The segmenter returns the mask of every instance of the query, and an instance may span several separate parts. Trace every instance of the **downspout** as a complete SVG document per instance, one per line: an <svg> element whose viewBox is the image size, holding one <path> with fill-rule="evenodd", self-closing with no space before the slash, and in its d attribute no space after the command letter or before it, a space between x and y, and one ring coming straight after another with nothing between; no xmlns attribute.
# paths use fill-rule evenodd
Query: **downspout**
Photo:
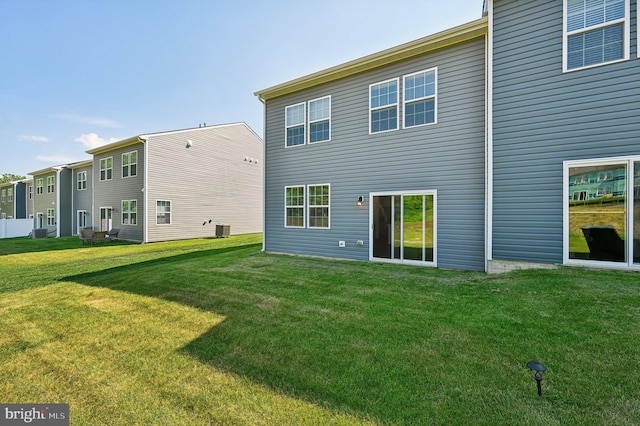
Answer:
<svg viewBox="0 0 640 426"><path fill-rule="evenodd" d="M56 238L61 237L60 232L61 214L60 216L61 210L60 204L61 202L61 181L60 177L62 168L58 168L56 171L56 201Z"/></svg>
<svg viewBox="0 0 640 426"><path fill-rule="evenodd" d="M262 227L263 231L262 246L261 252L266 252L266 191L266 167L267 163L266 158L267 155L266 150L266 100L260 95L258 95L258 99L263 105L263 186L262 203L263 207L262 218Z"/></svg>
<svg viewBox="0 0 640 426"><path fill-rule="evenodd" d="M143 137L139 135L138 141L143 144L144 159L143 162L143 186L142 190L143 194L143 216L144 224L143 229L142 244L147 243L148 231L148 168L149 161L148 160L148 147L147 140Z"/></svg>
<svg viewBox="0 0 640 426"><path fill-rule="evenodd" d="M486 50L486 109L486 167L486 195L485 251L485 272L489 272L489 264L493 259L492 251L493 243L493 139L493 16L493 0L488 0L488 30Z"/></svg>

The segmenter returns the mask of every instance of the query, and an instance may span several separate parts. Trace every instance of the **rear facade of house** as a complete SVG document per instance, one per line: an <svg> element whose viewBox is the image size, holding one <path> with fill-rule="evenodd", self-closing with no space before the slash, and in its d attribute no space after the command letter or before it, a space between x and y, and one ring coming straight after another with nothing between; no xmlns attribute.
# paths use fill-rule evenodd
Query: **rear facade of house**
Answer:
<svg viewBox="0 0 640 426"><path fill-rule="evenodd" d="M93 229L105 231L119 229L118 238L138 242L152 242L216 236L217 225L226 226L230 235L262 232L262 203L263 148L262 140L243 122L137 136L87 151L93 155Z"/></svg>
<svg viewBox="0 0 640 426"><path fill-rule="evenodd" d="M71 189L72 197L72 227L74 235L78 235L81 229L89 227L93 227L93 213L93 160L76 163L70 166L72 183Z"/></svg>
<svg viewBox="0 0 640 426"><path fill-rule="evenodd" d="M640 269L640 121L637 114L640 101L637 1L624 0L593 1L577 0L550 0L530 2L511 0L494 0L489 11L492 42L492 152L493 170L491 264L500 261L613 267L627 269Z"/></svg>
<svg viewBox="0 0 640 426"><path fill-rule="evenodd" d="M64 166L57 166L44 169L30 173L33 177L34 192L33 197L33 213L34 223L34 228L39 229L46 229L48 233L57 236L72 236L71 204L71 170Z"/></svg>
<svg viewBox="0 0 640 426"><path fill-rule="evenodd" d="M480 20L256 93L265 105L265 218L264 247L266 251L476 270L485 270L485 209L486 19Z"/></svg>

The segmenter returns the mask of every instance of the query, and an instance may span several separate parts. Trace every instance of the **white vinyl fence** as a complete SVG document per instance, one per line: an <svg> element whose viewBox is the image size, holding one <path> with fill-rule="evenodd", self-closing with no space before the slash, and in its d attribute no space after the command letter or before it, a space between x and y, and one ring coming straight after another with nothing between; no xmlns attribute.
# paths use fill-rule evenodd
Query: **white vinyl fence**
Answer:
<svg viewBox="0 0 640 426"><path fill-rule="evenodd" d="M24 236L24 237L28 236L33 229L34 223L33 219L0 219L0 238L10 238Z"/></svg>

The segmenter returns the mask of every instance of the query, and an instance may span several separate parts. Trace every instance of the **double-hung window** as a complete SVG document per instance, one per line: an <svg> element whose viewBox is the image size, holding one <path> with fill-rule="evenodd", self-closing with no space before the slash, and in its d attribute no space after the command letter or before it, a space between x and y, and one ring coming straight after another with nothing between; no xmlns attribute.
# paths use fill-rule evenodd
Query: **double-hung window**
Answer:
<svg viewBox="0 0 640 426"><path fill-rule="evenodd" d="M47 179L47 193L54 193L55 191L55 176L48 176Z"/></svg>
<svg viewBox="0 0 640 426"><path fill-rule="evenodd" d="M1 191L0 202L5 203L6 201L7 192L6 189L2 189Z"/></svg>
<svg viewBox="0 0 640 426"><path fill-rule="evenodd" d="M55 209L51 208L48 208L47 211L47 225L49 226L53 226L56 224L55 221Z"/></svg>
<svg viewBox="0 0 640 426"><path fill-rule="evenodd" d="M313 228L328 229L330 226L330 184L316 184L314 185L305 185L285 187L285 227L298 228Z"/></svg>
<svg viewBox="0 0 640 426"><path fill-rule="evenodd" d="M305 144L305 103L293 105L285 108L286 145L286 147L296 146Z"/></svg>
<svg viewBox="0 0 640 426"><path fill-rule="evenodd" d="M86 171L82 171L77 173L77 190L86 190L87 186L87 173Z"/></svg>
<svg viewBox="0 0 640 426"><path fill-rule="evenodd" d="M39 194L43 194L44 181L43 178L40 178L36 179L36 194L41 195Z"/></svg>
<svg viewBox="0 0 640 426"><path fill-rule="evenodd" d="M436 69L432 69L403 76L403 109L404 113L403 128L418 126L428 124L432 124L436 122Z"/></svg>
<svg viewBox="0 0 640 426"><path fill-rule="evenodd" d="M398 129L398 94L399 78L394 79L370 85L369 87L370 115L370 133L375 133Z"/></svg>
<svg viewBox="0 0 640 426"><path fill-rule="evenodd" d="M163 224L171 224L171 202L167 201L157 200L156 205L156 216L157 220L156 222L158 225Z"/></svg>
<svg viewBox="0 0 640 426"><path fill-rule="evenodd" d="M122 154L122 177L133 177L137 175L137 151L133 151L131 152Z"/></svg>
<svg viewBox="0 0 640 426"><path fill-rule="evenodd" d="M7 202L13 202L13 188L8 188L7 191Z"/></svg>
<svg viewBox="0 0 640 426"><path fill-rule="evenodd" d="M100 181L110 180L112 179L113 167L113 157L109 157L107 158L100 159Z"/></svg>
<svg viewBox="0 0 640 426"><path fill-rule="evenodd" d="M33 185L29 185L28 188L28 199L31 200L33 199Z"/></svg>
<svg viewBox="0 0 640 426"><path fill-rule="evenodd" d="M285 227L293 227L300 228L305 227L305 186L293 186L291 187L285 187Z"/></svg>
<svg viewBox="0 0 640 426"><path fill-rule="evenodd" d="M312 143L330 140L330 118L331 98L328 96L318 99L309 101L309 142Z"/></svg>
<svg viewBox="0 0 640 426"><path fill-rule="evenodd" d="M137 200L122 200L122 225L137 225Z"/></svg>
<svg viewBox="0 0 640 426"><path fill-rule="evenodd" d="M572 70L622 60L629 58L629 0L564 0L565 19L564 24L565 29L564 44L565 48L564 63L564 71Z"/></svg>
<svg viewBox="0 0 640 426"><path fill-rule="evenodd" d="M309 213L308 228L322 228L329 229L329 220L330 216L329 212L330 204L330 193L328 184L321 185L308 185L308 209Z"/></svg>

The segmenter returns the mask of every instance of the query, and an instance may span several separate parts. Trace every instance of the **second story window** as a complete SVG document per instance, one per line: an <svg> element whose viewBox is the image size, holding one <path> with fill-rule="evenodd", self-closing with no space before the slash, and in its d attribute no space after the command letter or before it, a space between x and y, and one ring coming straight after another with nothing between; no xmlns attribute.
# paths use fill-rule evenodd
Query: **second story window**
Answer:
<svg viewBox="0 0 640 426"><path fill-rule="evenodd" d="M137 151L133 151L131 152L122 154L122 177L133 177L137 175Z"/></svg>
<svg viewBox="0 0 640 426"><path fill-rule="evenodd" d="M398 92L399 78L394 79L370 85L369 89L370 111L370 133L375 133L398 129Z"/></svg>
<svg viewBox="0 0 640 426"><path fill-rule="evenodd" d="M0 202L5 203L6 201L7 192L6 189L2 189L0 198Z"/></svg>
<svg viewBox="0 0 640 426"><path fill-rule="evenodd" d="M403 128L435 123L436 121L436 69L429 70L407 75L403 77L403 107L404 115Z"/></svg>
<svg viewBox="0 0 640 426"><path fill-rule="evenodd" d="M44 180L43 178L40 178L36 179L36 194L43 194Z"/></svg>
<svg viewBox="0 0 640 426"><path fill-rule="evenodd" d="M100 181L110 180L112 179L113 167L113 159L112 157L108 157L100 160Z"/></svg>
<svg viewBox="0 0 640 426"><path fill-rule="evenodd" d="M628 0L565 0L565 44L564 67L565 71L626 59L629 57L629 23Z"/></svg>
<svg viewBox="0 0 640 426"><path fill-rule="evenodd" d="M48 176L47 179L47 193L54 193L55 191L55 176Z"/></svg>
<svg viewBox="0 0 640 426"><path fill-rule="evenodd" d="M8 188L7 191L7 202L13 202L13 188Z"/></svg>
<svg viewBox="0 0 640 426"><path fill-rule="evenodd" d="M305 145L305 103L301 103L293 106L286 107L285 112L286 142L286 147L301 145Z"/></svg>
<svg viewBox="0 0 640 426"><path fill-rule="evenodd" d="M30 200L33 199L33 185L28 185L28 197Z"/></svg>
<svg viewBox="0 0 640 426"><path fill-rule="evenodd" d="M77 172L77 190L86 190L87 186L87 171Z"/></svg>
<svg viewBox="0 0 640 426"><path fill-rule="evenodd" d="M312 143L330 140L330 118L331 98L328 96L315 100L309 101L309 142Z"/></svg>

